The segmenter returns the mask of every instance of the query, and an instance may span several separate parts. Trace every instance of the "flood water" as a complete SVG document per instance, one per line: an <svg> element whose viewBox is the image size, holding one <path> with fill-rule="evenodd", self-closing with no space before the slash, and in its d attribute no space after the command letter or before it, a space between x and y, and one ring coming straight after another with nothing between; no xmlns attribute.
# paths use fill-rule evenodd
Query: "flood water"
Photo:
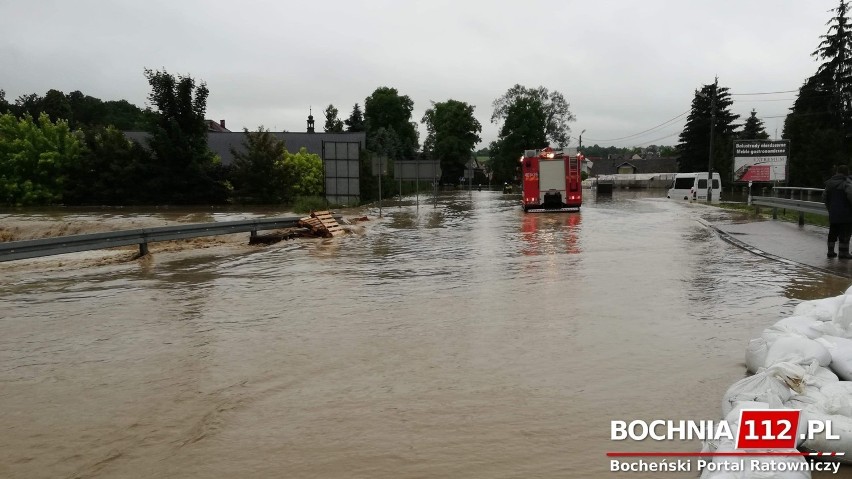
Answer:
<svg viewBox="0 0 852 479"><path fill-rule="evenodd" d="M654 477L637 473L609 473L608 451L698 451L700 442L610 442L610 420L720 419L722 394L743 375L746 342L791 311L802 300L838 295L849 286L846 280L758 257L727 244L696 220L703 216L726 215L715 208L666 201L659 192L616 191L612 199L587 199L580 214L522 214L517 197L486 191L445 193L437 204L386 206L362 233L331 240L290 241L263 248L173 252L148 263L130 262L45 272L16 269L0 278L0 477L355 478L518 478Z"/></svg>

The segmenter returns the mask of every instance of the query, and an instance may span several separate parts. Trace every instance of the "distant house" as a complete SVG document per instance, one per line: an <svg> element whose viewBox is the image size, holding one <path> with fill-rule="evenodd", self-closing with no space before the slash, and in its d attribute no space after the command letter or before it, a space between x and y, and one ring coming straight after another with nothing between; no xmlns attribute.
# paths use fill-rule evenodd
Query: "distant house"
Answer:
<svg viewBox="0 0 852 479"><path fill-rule="evenodd" d="M616 174L636 174L637 170L636 166L628 162L623 162L616 167Z"/></svg>
<svg viewBox="0 0 852 479"><path fill-rule="evenodd" d="M303 146L310 153L316 154L324 158L343 156L329 150L330 144L345 143L357 143L359 151L366 148L366 133L362 132L354 133L314 133L292 132L271 132L270 134L277 139L283 141L287 150L291 152L298 152ZM208 145L212 151L220 157L223 165L231 165L234 160L231 150L232 146L238 152L244 151L244 141L246 136L244 132L218 132L208 131ZM141 131L124 131L126 137L145 146L150 135L148 132Z"/></svg>
<svg viewBox="0 0 852 479"><path fill-rule="evenodd" d="M225 126L225 120L220 120L217 124L214 120L206 119L205 122L206 123L208 132L229 133L230 131Z"/></svg>
<svg viewBox="0 0 852 479"><path fill-rule="evenodd" d="M601 158L594 162L594 166L591 171L591 176L621 174L677 173L678 169L678 157L657 157L643 158L637 154L625 157L612 155L606 159Z"/></svg>
<svg viewBox="0 0 852 479"><path fill-rule="evenodd" d="M362 132L352 133L316 133L294 132L270 132L273 137L284 142L285 148L290 152L298 152L303 146L310 153L316 154L324 159L348 159L349 153L348 147L345 153L341 150L338 154L337 144L356 144L355 149L359 151L366 148L366 133ZM243 153L246 134L242 132L215 133L210 132L208 136L208 147L221 158L224 165L230 165L234 159L230 148ZM332 146L336 149L331 151Z"/></svg>

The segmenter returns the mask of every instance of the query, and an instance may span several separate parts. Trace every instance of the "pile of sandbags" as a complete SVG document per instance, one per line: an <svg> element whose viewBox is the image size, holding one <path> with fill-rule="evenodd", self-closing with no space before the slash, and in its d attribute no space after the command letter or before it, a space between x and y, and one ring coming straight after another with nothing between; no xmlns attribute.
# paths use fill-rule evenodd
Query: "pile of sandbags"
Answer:
<svg viewBox="0 0 852 479"><path fill-rule="evenodd" d="M852 460L852 326L852 287L845 294L835 297L803 302L795 308L793 316L782 319L772 326L764 330L760 337L750 340L746 350L746 367L753 375L743 379L732 385L725 394L722 404L722 413L733 430L738 427L739 411L744 408L801 409L800 430L796 434L799 449L817 452L845 452L844 462ZM824 433L805 439L801 438L808 420L831 421L831 433L841 439L827 439ZM720 479L724 477L753 478L764 476L743 471L735 476L729 474L713 473L701 474L704 479ZM716 444L708 442L704 446L704 452L733 450L733 444ZM809 471L783 477L811 478ZM783 461L801 461L802 457L783 457ZM713 459L724 460L724 456Z"/></svg>

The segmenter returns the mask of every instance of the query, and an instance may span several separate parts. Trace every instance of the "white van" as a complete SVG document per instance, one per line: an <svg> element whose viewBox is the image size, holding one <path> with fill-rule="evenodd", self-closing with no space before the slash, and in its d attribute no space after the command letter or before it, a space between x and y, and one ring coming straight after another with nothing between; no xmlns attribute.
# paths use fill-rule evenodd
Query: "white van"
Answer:
<svg viewBox="0 0 852 479"><path fill-rule="evenodd" d="M668 191L667 198L671 198L687 200L702 200L706 201L708 188L707 182L708 172L697 172L695 173L679 173L675 175L673 186ZM712 178L712 201L719 201L721 192L721 182L719 173L714 172Z"/></svg>

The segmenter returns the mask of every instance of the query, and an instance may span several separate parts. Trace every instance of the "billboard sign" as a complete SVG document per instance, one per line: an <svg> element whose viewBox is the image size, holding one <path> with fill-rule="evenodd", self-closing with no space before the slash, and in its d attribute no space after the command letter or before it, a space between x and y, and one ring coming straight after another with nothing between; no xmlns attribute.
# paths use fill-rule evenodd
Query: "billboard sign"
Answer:
<svg viewBox="0 0 852 479"><path fill-rule="evenodd" d="M433 180L441 176L440 162L436 160L398 160L394 162L394 179L411 180Z"/></svg>
<svg viewBox="0 0 852 479"><path fill-rule="evenodd" d="M360 197L360 173L359 168L361 143L348 141L322 141L322 153L325 181L325 192L327 200L331 202L346 205L357 203Z"/></svg>
<svg viewBox="0 0 852 479"><path fill-rule="evenodd" d="M734 142L734 182L786 182L787 165L789 154L789 140L741 140Z"/></svg>

